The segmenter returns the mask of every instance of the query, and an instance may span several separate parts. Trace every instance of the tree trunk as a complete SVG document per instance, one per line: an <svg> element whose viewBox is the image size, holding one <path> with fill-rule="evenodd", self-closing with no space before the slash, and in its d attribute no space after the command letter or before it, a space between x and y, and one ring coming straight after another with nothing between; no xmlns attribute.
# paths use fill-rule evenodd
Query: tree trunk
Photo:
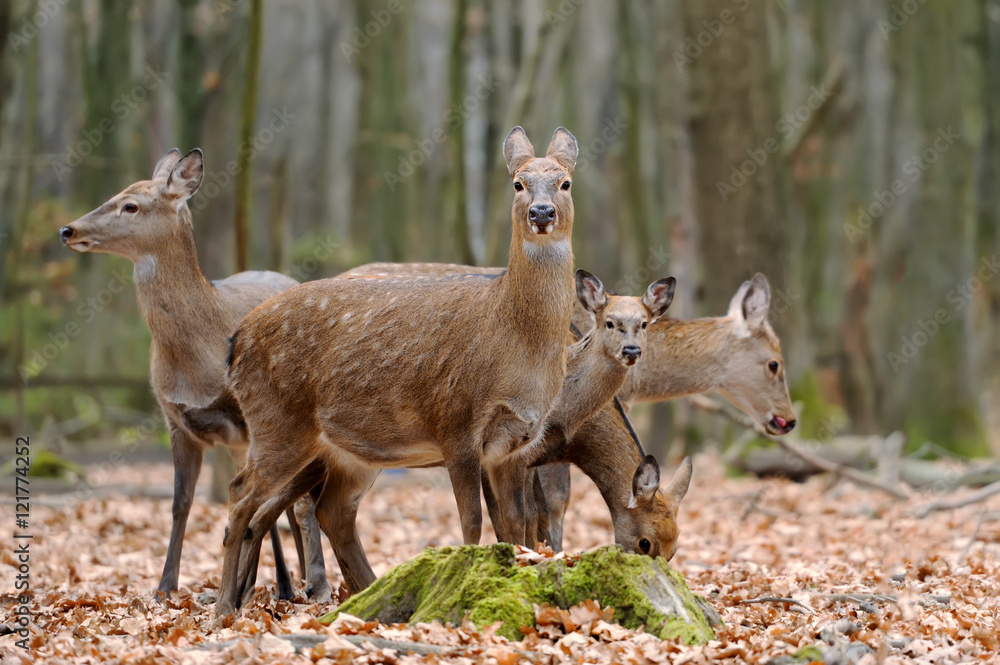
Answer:
<svg viewBox="0 0 1000 665"><path fill-rule="evenodd" d="M766 272L774 289L785 285L786 245L778 156L772 148L780 145L781 134L775 130L776 115L769 72L766 2L750 2L744 11L738 11L730 0L684 0L686 34L696 46L714 34L705 26L729 19L717 37L682 63L690 70L691 94L690 131L694 164L694 211L700 223L700 247L704 273L700 284L706 312L716 314L725 310L736 287L758 271Z"/></svg>

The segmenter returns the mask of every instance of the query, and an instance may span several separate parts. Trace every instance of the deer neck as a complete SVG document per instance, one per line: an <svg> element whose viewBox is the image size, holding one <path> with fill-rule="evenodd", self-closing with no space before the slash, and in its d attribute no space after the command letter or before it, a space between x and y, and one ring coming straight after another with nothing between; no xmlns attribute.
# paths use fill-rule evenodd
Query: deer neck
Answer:
<svg viewBox="0 0 1000 665"><path fill-rule="evenodd" d="M151 333L153 343L159 352L175 357L183 357L193 343L197 343L200 331L213 329L221 317L217 293L201 271L193 231L190 225L182 224L174 237L154 253L141 255L134 260L134 278L139 306Z"/></svg>
<svg viewBox="0 0 1000 665"><path fill-rule="evenodd" d="M595 339L594 329L589 334L569 347L566 378L561 393L555 416L549 419L561 416L566 422L561 424L572 425L577 424L591 416L614 396L622 386L628 373L628 368L605 353L599 340Z"/></svg>
<svg viewBox="0 0 1000 665"><path fill-rule="evenodd" d="M573 274L573 256L569 240L553 242L540 246L522 238L521 234L515 232L512 237L508 270L498 281L501 294L498 300L498 311L502 320L513 321L517 329L522 332L529 348L544 346L538 342L558 341L558 345L563 348L572 313L574 295Z"/></svg>
<svg viewBox="0 0 1000 665"><path fill-rule="evenodd" d="M631 371L619 396L626 402L665 400L709 391L719 388L728 362L730 330L720 318L705 318L689 320L663 318L650 326L647 338L647 351L637 365Z"/></svg>
<svg viewBox="0 0 1000 665"><path fill-rule="evenodd" d="M577 466L595 483L611 512L613 521L617 522L619 516L629 503L633 478L642 458L621 417L611 404L607 404L584 423L572 438L567 447L567 460Z"/></svg>

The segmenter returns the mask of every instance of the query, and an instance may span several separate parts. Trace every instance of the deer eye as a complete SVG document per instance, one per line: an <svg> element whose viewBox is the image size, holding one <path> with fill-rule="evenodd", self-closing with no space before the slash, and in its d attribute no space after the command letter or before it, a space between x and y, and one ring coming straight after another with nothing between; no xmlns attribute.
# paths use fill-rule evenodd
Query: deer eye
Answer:
<svg viewBox="0 0 1000 665"><path fill-rule="evenodd" d="M649 540L643 537L639 542L639 547L643 554L648 554L651 548L651 544Z"/></svg>
<svg viewBox="0 0 1000 665"><path fill-rule="evenodd" d="M124 205L122 209L125 213L136 213L138 210L138 206L134 203L129 202Z"/></svg>
<svg viewBox="0 0 1000 665"><path fill-rule="evenodd" d="M647 327L647 322L642 322L641 327L642 329L646 329Z"/></svg>
<svg viewBox="0 0 1000 665"><path fill-rule="evenodd" d="M513 186L515 191L519 192L523 191L524 187L520 182L514 181Z"/></svg>
<svg viewBox="0 0 1000 665"><path fill-rule="evenodd" d="M614 328L614 324L612 321L608 320L607 322L606 320L606 326L609 330Z"/></svg>
<svg viewBox="0 0 1000 665"><path fill-rule="evenodd" d="M560 188L565 191L566 191L570 190L571 186L571 182L568 180L563 182Z"/></svg>
<svg viewBox="0 0 1000 665"><path fill-rule="evenodd" d="M770 361L768 365L769 370L773 373L777 373L778 369L779 369L779 365L777 361Z"/></svg>

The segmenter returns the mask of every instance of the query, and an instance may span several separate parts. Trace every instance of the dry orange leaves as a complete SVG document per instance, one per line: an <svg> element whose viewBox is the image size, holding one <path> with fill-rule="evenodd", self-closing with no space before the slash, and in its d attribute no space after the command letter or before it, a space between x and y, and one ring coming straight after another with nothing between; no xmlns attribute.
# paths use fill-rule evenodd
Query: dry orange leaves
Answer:
<svg viewBox="0 0 1000 665"><path fill-rule="evenodd" d="M90 663L258 663L436 663L440 662L537 663L650 663L767 662L815 644L825 645L827 657L864 662L940 663L1000 660L1000 522L987 519L960 562L983 504L916 519L910 512L926 495L903 504L844 482L830 487L830 478L815 478L804 484L727 478L713 456L698 457L694 482L680 514L681 547L673 563L686 575L692 588L712 602L726 622L709 645L689 647L616 625L611 612L592 601L573 608L536 607L536 624L516 643L496 634L496 626L420 624L387 626L342 615L331 627L318 624L316 617L332 608L297 598L292 602L273 600L273 557L265 545L256 597L231 629L210 630L226 509L200 498L191 512L182 560L181 590L164 603L153 596L165 553L171 511L169 499L114 495L78 500L57 495L32 497L31 581L34 592L28 651L15 647L16 634L0 636L0 654L5 662ZM358 526L377 574L430 546L460 543L461 537L454 500L443 469L384 474L362 505ZM574 475L574 493L566 528L566 545L576 551L612 542L611 520L595 487L582 475ZM168 464L122 467L103 482L148 488L170 488L172 472ZM17 564L8 547L0 548L0 623L15 628L13 576ZM544 550L519 552L525 563L557 554ZM328 570L334 587L343 580L328 549ZM0 515L4 524L13 524L13 503L4 502ZM992 514L1000 510L1000 496L985 504ZM292 539L285 533L285 552L294 560Z"/></svg>

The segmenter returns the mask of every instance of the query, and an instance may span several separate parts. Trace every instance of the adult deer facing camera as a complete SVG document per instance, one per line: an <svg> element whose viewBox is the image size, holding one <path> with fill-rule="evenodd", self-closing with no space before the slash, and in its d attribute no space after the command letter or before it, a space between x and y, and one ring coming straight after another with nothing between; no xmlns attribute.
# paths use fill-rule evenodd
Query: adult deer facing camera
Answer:
<svg viewBox="0 0 1000 665"><path fill-rule="evenodd" d="M175 475L171 534L158 591L168 593L177 589L183 538L205 449L215 443L223 445L241 467L248 443L239 427L225 424L240 417L238 412L219 414L220 426L199 430L185 416L190 409L209 406L224 390L228 338L242 317L261 302L297 284L294 279L272 272L244 272L210 283L200 270L188 200L198 190L204 175L203 156L197 148L183 156L174 148L157 163L151 179L136 182L91 212L59 230L62 242L73 251L114 253L132 260L138 303L151 333L150 370L152 387L167 421ZM311 594L323 600L330 598L317 525L314 519L304 522L309 548L309 569L304 571ZM293 591L275 528L271 531L276 563L279 597L292 598ZM290 512L293 531L298 527Z"/></svg>
<svg viewBox="0 0 1000 665"><path fill-rule="evenodd" d="M242 542L263 537L251 521L258 509L306 470L321 467L327 476L316 503L316 515L330 540L350 590L358 591L375 579L357 535L355 521L358 504L382 468L445 464L452 482L466 543L479 543L481 532L480 473L484 469L492 480L500 463L516 450L537 441L562 386L566 369L566 336L575 299L571 239L574 215L570 181L578 151L575 139L563 128L556 129L545 156L537 159L524 131L518 126L507 136L502 149L514 186L509 269L498 278L430 278L405 281L323 279L290 289L249 313L233 336L228 383L246 419L251 442L247 462L230 485L230 515L216 616L223 620L234 613L240 594L240 559ZM524 495L503 500L506 524L524 523Z"/></svg>

